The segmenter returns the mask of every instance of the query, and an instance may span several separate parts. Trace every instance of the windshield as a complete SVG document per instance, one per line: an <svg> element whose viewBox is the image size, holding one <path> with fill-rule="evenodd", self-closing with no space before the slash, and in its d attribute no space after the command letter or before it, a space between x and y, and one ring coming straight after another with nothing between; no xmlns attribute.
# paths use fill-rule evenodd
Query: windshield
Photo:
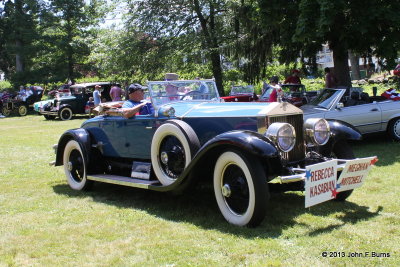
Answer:
<svg viewBox="0 0 400 267"><path fill-rule="evenodd" d="M179 101L215 101L220 102L219 97L217 89L214 80L198 80L184 81L178 80L176 81L162 81L148 82L148 86L149 94L152 100L153 105L158 106L169 103Z"/></svg>
<svg viewBox="0 0 400 267"><path fill-rule="evenodd" d="M338 97L340 97L342 90L334 89L325 89L314 99L310 102L310 106L311 105L327 109L329 109L333 104Z"/></svg>
<svg viewBox="0 0 400 267"><path fill-rule="evenodd" d="M234 86L231 88L231 92L230 95L247 94L253 94L254 92L254 87L251 85L247 85L249 86Z"/></svg>

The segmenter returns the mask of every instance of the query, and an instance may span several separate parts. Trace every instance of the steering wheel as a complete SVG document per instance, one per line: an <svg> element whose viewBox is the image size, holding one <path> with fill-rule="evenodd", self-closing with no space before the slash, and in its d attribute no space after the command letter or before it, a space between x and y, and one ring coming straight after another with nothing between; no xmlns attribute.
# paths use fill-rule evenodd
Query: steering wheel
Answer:
<svg viewBox="0 0 400 267"><path fill-rule="evenodd" d="M191 91L183 95L180 99L180 100L184 100L185 97L193 95L200 95L203 93L197 90L193 90L195 91Z"/></svg>

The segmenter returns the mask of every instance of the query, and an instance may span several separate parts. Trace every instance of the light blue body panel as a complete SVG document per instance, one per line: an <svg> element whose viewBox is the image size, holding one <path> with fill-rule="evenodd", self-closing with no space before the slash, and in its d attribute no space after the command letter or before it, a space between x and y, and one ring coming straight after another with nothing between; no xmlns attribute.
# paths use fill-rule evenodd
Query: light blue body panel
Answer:
<svg viewBox="0 0 400 267"><path fill-rule="evenodd" d="M129 119L117 116L100 116L90 119L83 123L82 127L90 132L93 138L95 143L102 142L103 146L103 154L108 157L117 157L141 159L146 159L150 160L151 156L150 150L152 138L156 129L168 119L181 119L190 125L197 135L202 145L215 136L219 134L233 130L249 130L257 132L258 128L257 124L259 119L264 119L269 104L263 103L234 103L198 102L193 101L189 102L176 102L165 106L172 106L175 110L175 117L165 117L160 114L156 117L152 115L138 115Z"/></svg>
<svg viewBox="0 0 400 267"><path fill-rule="evenodd" d="M228 102L198 102L192 101L194 102L176 102L169 104L163 106L171 106L175 109L175 113L176 117L181 118L189 118L187 117L196 118L219 117L252 117L265 116L265 110L271 103Z"/></svg>

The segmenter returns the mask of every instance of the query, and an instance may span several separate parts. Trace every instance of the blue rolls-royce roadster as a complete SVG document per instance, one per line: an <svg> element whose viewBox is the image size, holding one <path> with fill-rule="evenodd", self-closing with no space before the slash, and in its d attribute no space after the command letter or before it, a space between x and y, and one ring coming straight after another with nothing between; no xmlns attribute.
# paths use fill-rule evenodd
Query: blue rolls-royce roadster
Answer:
<svg viewBox="0 0 400 267"><path fill-rule="evenodd" d="M86 190L96 181L160 191L183 191L196 182L209 183L213 186L218 207L226 220L230 223L241 226L258 226L267 214L267 204L271 191L305 190L310 166L322 163L330 163L326 170L335 170L335 176L343 170L343 165L355 157L347 141L361 139L361 134L349 124L312 118L303 123L303 111L286 102L266 103L225 103L220 100L214 80L180 81L156 81L148 83L148 99L154 107L155 113L150 115L140 115L127 119L109 112L85 121L79 129L72 129L63 133L55 147L56 155L55 165L64 167L66 178L71 188L75 190ZM344 200L351 194L352 190L337 192L332 187L316 186L312 196L329 188L332 192L332 199ZM167 89L172 86L178 89L172 96ZM117 105L107 105L112 108Z"/></svg>

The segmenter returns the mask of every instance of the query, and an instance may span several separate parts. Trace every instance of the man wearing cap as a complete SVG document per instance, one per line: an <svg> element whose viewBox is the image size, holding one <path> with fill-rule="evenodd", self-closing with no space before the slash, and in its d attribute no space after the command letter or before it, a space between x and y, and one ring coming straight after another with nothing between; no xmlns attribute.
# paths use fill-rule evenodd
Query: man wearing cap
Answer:
<svg viewBox="0 0 400 267"><path fill-rule="evenodd" d="M138 113L141 115L145 115L152 114L153 112L153 108L151 104L151 103L141 101L144 99L144 91L143 87L139 84L135 83L137 84L131 84L128 88L128 94L129 100L125 101L120 110L120 114L124 116L125 118L129 118L134 116Z"/></svg>
<svg viewBox="0 0 400 267"><path fill-rule="evenodd" d="M93 94L94 104L96 108L101 102L101 94L99 90L101 89L101 86L100 85L96 85Z"/></svg>

